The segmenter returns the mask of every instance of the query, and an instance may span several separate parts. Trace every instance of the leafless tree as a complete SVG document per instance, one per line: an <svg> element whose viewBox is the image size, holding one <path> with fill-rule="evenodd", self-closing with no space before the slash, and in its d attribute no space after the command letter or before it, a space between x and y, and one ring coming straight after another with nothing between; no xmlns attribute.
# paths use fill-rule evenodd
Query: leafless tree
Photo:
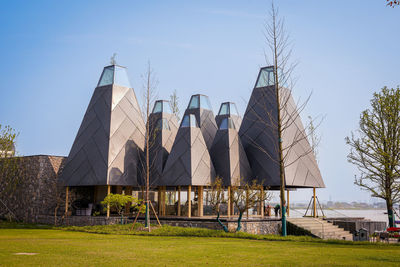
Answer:
<svg viewBox="0 0 400 267"><path fill-rule="evenodd" d="M251 183L246 183L243 185L231 185L231 198L233 203L237 208L239 212L238 223L236 231L240 231L241 227L241 222L244 212L248 211L252 207L271 199L271 195L268 190L264 190L262 183L258 183L255 179Z"/></svg>
<svg viewBox="0 0 400 267"><path fill-rule="evenodd" d="M150 232L150 218L149 214L150 206L149 192L150 188L150 174L153 167L154 169L154 163L150 158L150 151L155 144L154 137L155 133L150 127L150 120L151 108L154 104L157 97L156 90L158 85L158 81L149 61L145 74L141 76L143 80L143 99L142 112L143 118L146 124L145 143L144 159L140 161L142 169L142 173L144 177L145 191L145 201L146 205L145 224Z"/></svg>
<svg viewBox="0 0 400 267"><path fill-rule="evenodd" d="M273 80L267 86L273 86L273 93L270 89L267 93L269 97L265 97L256 99L256 104L252 106L250 111L255 115L254 120L261 124L262 131L265 131L265 138L269 138L274 147L272 153L265 148L261 143L256 140L251 139L251 143L260 150L271 160L279 165L280 181L280 197L281 207L285 202L285 169L296 162L303 157L312 152L312 148L304 150L302 154L293 157L291 154L292 149L301 142L308 142L307 138L309 134L306 130L310 127L310 123L302 128L295 124L300 121L300 116L309 102L311 95L310 93L304 100L300 99L294 101L292 93L296 80L292 75L298 63L291 60L292 53L292 49L288 33L285 28L284 20L279 15L278 11L272 2L270 16L270 20L265 23L264 30L265 41L268 48L265 53L265 59L268 65L270 65L273 73ZM322 119L317 120L311 120L314 130L320 125ZM294 135L290 140L284 136L290 133ZM294 127L295 132L292 132ZM260 76L265 74L261 73Z"/></svg>
<svg viewBox="0 0 400 267"><path fill-rule="evenodd" d="M176 117L179 123L180 119L179 100L179 97L177 96L177 92L175 89L172 94L170 96L170 103L172 112Z"/></svg>

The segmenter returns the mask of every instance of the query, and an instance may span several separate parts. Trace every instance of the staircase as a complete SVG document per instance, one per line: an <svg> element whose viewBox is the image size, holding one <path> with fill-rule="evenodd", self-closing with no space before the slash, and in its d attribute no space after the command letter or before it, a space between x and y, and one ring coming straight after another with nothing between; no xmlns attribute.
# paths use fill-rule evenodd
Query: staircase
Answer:
<svg viewBox="0 0 400 267"><path fill-rule="evenodd" d="M318 218L287 218L287 221L296 226L303 229L308 231L314 236L323 239L330 239L349 240L353 240L353 235L349 232L342 229L337 226L322 219Z"/></svg>

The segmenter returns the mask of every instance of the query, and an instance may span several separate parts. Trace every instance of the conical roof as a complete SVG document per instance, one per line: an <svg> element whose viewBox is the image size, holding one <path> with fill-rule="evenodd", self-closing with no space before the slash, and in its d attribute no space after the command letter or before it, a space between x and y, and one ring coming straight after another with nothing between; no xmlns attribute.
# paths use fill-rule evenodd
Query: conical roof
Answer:
<svg viewBox="0 0 400 267"><path fill-rule="evenodd" d="M252 179L252 175L250 166L245 152L240 139L234 123L231 118L228 117L223 119L217 132L210 152L216 172L216 175L223 179L224 186L239 185L243 182L250 182Z"/></svg>
<svg viewBox="0 0 400 267"><path fill-rule="evenodd" d="M61 179L66 186L93 185L137 185L137 172L139 156L144 147L145 126L135 94L129 83L125 68L117 65L112 65L104 68L100 79L89 104L61 175Z"/></svg>
<svg viewBox="0 0 400 267"><path fill-rule="evenodd" d="M265 67L260 70L257 81L250 98L239 133L245 150L251 166L254 177L260 181L264 181L264 185L274 187L280 187L279 166L279 153L277 101L276 96L273 73L273 67ZM285 169L285 183L287 187L297 188L306 187L325 187L317 164L309 143L305 135L304 128L301 122L301 119L296 110L296 106L289 90L282 89L280 96L282 105L281 114L281 121L282 125L287 125L282 133L282 146L284 149ZM285 149L290 146L290 149Z"/></svg>
<svg viewBox="0 0 400 267"><path fill-rule="evenodd" d="M215 176L215 171L205 142L201 131L197 123L195 115L190 114L184 116L177 134L172 148L164 169L160 183L160 185L171 186L185 186L190 185L205 186L210 185Z"/></svg>
<svg viewBox="0 0 400 267"><path fill-rule="evenodd" d="M185 111L184 115L192 114L195 115L201 131L208 150L210 149L218 127L217 126L209 99L206 95L197 94L192 96L187 109Z"/></svg>
<svg viewBox="0 0 400 267"><path fill-rule="evenodd" d="M150 114L149 121L150 138L149 142L150 180L150 186L157 186L160 181L167 159L172 148L179 126L176 116L171 111L169 101L163 100L156 100L152 113Z"/></svg>

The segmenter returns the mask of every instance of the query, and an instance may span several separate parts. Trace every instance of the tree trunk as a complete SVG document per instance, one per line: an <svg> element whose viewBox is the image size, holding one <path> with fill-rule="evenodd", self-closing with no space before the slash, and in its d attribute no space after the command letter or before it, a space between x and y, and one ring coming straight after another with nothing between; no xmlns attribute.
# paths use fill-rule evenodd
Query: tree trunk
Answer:
<svg viewBox="0 0 400 267"><path fill-rule="evenodd" d="M241 229L241 223L243 212L239 210L239 214L238 221L237 220L238 224L237 227L236 232L239 232Z"/></svg>
<svg viewBox="0 0 400 267"><path fill-rule="evenodd" d="M391 200L392 199L388 199L386 200L387 208L388 219L389 223L389 227L394 227L394 221L395 221L393 209L393 204Z"/></svg>
<svg viewBox="0 0 400 267"><path fill-rule="evenodd" d="M225 232L229 232L227 227L221 222L219 218L220 217L220 213L218 210L217 215L217 221L221 226Z"/></svg>

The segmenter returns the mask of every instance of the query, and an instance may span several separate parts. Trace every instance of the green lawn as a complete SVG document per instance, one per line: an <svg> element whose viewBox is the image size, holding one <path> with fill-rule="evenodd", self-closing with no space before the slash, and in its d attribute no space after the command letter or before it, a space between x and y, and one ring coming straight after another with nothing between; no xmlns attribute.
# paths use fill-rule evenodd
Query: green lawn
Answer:
<svg viewBox="0 0 400 267"><path fill-rule="evenodd" d="M355 244L351 242L349 244L308 241L278 241L256 240L220 237L194 237L99 234L71 231L48 229L0 229L0 266L147 266L164 265L173 266L179 265L192 266L206 265L225 266L258 266L263 265L282 266L321 266L325 265L356 266L400 266L400 246L388 245ZM39 253L36 255L15 255L15 253L28 253Z"/></svg>

